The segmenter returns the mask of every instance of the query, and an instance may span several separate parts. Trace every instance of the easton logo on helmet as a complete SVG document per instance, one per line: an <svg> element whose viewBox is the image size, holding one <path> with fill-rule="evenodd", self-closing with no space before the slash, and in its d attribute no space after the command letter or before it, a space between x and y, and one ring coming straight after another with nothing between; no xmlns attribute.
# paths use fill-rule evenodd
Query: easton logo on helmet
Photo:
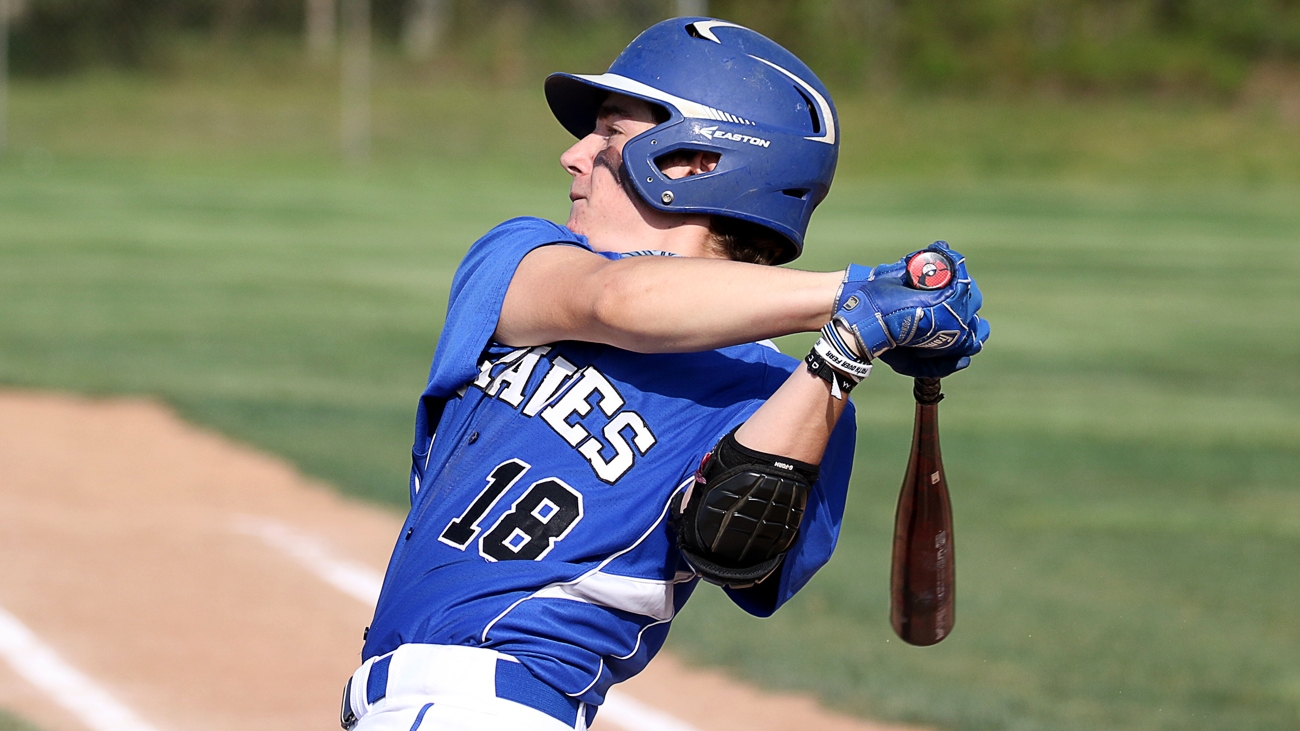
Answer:
<svg viewBox="0 0 1300 731"><path fill-rule="evenodd" d="M921 251L907 261L907 270L910 282L914 288L924 290L936 290L945 287L952 281L953 274L951 262L946 255L936 251Z"/></svg>
<svg viewBox="0 0 1300 731"><path fill-rule="evenodd" d="M717 126L706 126L704 127L696 126L693 132L709 139L726 139L745 143L766 148L771 146L771 141L752 136L729 132L725 130L718 130Z"/></svg>

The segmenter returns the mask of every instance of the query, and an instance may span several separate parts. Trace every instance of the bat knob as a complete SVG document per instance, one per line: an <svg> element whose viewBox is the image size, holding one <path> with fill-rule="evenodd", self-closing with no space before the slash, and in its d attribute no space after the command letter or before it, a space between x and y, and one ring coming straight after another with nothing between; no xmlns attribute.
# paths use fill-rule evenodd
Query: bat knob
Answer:
<svg viewBox="0 0 1300 731"><path fill-rule="evenodd" d="M914 384L913 391L916 402L923 405L936 404L945 397L941 390L941 380L938 378L925 378L919 377L914 379Z"/></svg>
<svg viewBox="0 0 1300 731"><path fill-rule="evenodd" d="M949 285L953 280L955 267L951 259L942 252L933 250L925 250L912 255L906 263L907 279L908 286L915 289L928 291L941 289Z"/></svg>

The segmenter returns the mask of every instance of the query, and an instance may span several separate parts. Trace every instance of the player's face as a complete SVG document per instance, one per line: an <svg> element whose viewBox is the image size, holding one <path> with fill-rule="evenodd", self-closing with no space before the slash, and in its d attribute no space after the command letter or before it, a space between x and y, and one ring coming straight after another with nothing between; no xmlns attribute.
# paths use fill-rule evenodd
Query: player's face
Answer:
<svg viewBox="0 0 1300 731"><path fill-rule="evenodd" d="M570 191L572 204L567 226L575 232L588 236L594 248L601 249L602 242L624 240L639 227L647 225L647 217L653 218L654 210L643 204L625 188L621 177L622 149L628 140L656 125L650 106L644 101L619 94L612 94L600 108L595 130L568 149L560 158L561 164L573 178Z"/></svg>

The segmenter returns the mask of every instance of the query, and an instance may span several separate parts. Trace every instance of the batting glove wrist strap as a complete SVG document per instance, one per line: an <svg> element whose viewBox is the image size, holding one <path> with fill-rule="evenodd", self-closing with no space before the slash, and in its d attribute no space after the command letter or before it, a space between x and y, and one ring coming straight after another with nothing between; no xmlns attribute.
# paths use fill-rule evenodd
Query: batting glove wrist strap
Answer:
<svg viewBox="0 0 1300 731"><path fill-rule="evenodd" d="M870 374L872 366L869 360L864 360L858 357L842 336L834 321L822 327L821 336L804 360L810 373L827 381L831 387L831 393L834 398L840 399Z"/></svg>

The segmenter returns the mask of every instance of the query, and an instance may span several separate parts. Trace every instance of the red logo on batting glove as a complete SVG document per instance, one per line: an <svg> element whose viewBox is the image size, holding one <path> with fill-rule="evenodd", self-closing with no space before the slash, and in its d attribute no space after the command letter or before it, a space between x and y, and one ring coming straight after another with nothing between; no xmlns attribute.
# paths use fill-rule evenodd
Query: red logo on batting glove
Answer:
<svg viewBox="0 0 1300 731"><path fill-rule="evenodd" d="M953 280L953 273L951 261L944 254L934 251L922 251L914 255L907 263L907 270L911 286L921 290L937 290L946 287Z"/></svg>

